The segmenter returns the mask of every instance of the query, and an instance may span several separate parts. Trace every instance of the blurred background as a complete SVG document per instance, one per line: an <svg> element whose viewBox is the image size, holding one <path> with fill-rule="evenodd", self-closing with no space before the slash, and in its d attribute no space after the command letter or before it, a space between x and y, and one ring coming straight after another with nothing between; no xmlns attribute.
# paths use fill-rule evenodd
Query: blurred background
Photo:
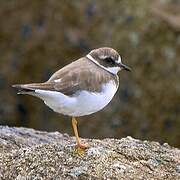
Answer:
<svg viewBox="0 0 180 180"><path fill-rule="evenodd" d="M40 130L53 131L58 131L72 135L72 131L70 118L62 115L57 114L44 105L42 101L36 98L28 96L18 96L11 87L12 84L20 83L39 82L46 81L50 76L54 72L65 65L80 57L85 55L92 49L104 46L108 46L117 50L121 55L124 63L133 68L132 73L120 72L120 87L116 95L109 105L103 111L79 119L79 130L81 137L96 138L104 138L108 137L121 138L129 135L135 138L158 141L162 143L166 142L173 146L180 147L180 45L180 0L157 0L150 1L140 0L136 1L128 0L110 0L98 1L88 0L84 1L78 0L74 1L54 0L33 1L25 0L12 0L6 1L0 0L0 124L3 125L28 127Z"/></svg>

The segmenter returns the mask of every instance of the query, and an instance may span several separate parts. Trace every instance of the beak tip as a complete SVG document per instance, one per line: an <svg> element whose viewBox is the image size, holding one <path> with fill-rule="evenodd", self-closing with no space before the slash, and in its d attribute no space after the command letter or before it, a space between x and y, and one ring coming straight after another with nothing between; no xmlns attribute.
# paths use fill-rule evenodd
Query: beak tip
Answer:
<svg viewBox="0 0 180 180"><path fill-rule="evenodd" d="M131 72L132 70L130 67L126 69L127 71Z"/></svg>
<svg viewBox="0 0 180 180"><path fill-rule="evenodd" d="M122 68L127 71L131 72L133 70L131 68L126 65L123 65Z"/></svg>
<svg viewBox="0 0 180 180"><path fill-rule="evenodd" d="M119 67L123 69L124 70L131 72L132 70L133 69L128 66L122 63L119 63Z"/></svg>

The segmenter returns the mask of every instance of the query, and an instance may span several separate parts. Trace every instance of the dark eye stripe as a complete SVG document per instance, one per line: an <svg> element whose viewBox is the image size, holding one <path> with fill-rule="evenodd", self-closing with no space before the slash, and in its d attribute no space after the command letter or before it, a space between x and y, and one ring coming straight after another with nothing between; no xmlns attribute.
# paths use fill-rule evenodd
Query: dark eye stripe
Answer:
<svg viewBox="0 0 180 180"><path fill-rule="evenodd" d="M110 57L106 57L108 58L105 58L105 61L111 64L115 64L114 60Z"/></svg>

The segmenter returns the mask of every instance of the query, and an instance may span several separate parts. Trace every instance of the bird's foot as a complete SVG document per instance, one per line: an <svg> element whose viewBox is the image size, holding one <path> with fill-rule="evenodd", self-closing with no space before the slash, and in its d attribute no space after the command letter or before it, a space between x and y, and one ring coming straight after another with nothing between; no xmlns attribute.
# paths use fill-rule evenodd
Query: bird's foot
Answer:
<svg viewBox="0 0 180 180"><path fill-rule="evenodd" d="M79 143L77 146L77 148L79 148L83 150L87 149L89 147L88 144L83 144Z"/></svg>
<svg viewBox="0 0 180 180"><path fill-rule="evenodd" d="M78 144L76 147L76 151L78 155L83 156L85 152L85 151L89 146L86 144Z"/></svg>

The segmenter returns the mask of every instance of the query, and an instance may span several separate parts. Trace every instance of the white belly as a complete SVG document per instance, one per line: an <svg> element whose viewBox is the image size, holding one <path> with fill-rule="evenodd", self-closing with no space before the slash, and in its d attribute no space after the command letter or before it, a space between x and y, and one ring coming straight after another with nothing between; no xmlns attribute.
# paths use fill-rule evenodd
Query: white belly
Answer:
<svg viewBox="0 0 180 180"><path fill-rule="evenodd" d="M66 115L71 116L77 117L91 114L96 112L104 108L112 99L116 92L118 87L116 85L114 81L110 81L109 83L103 85L102 88L102 92L100 93L91 92L87 91L81 91L76 94L72 97L69 97L59 92L42 90L37 90L35 91L37 94L45 103L48 106L56 112Z"/></svg>

